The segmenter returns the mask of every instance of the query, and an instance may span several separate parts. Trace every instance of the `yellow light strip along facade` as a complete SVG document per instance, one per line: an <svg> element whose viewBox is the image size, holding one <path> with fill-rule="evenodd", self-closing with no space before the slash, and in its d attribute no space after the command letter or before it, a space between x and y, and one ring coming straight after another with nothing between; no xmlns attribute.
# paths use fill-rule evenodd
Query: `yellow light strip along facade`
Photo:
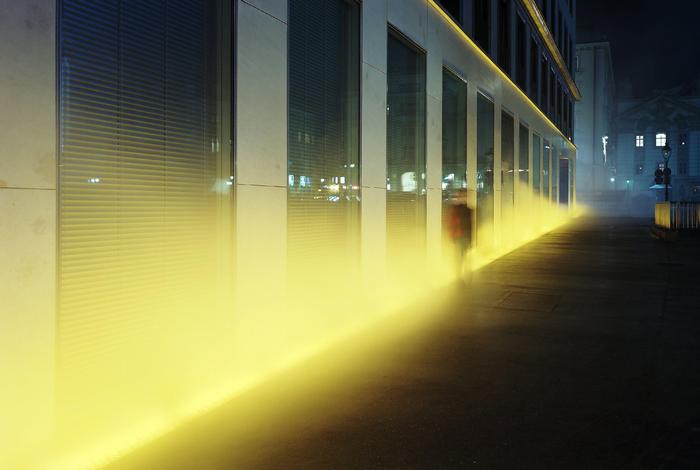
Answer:
<svg viewBox="0 0 700 470"><path fill-rule="evenodd" d="M518 92L521 96L530 106L534 110L560 134L563 139L576 149L575 144L567 137L563 133L545 113L533 102L529 96L525 94L497 64L481 49L453 19L435 0L426 0L442 17L486 63L490 65L512 88Z"/></svg>
<svg viewBox="0 0 700 470"><path fill-rule="evenodd" d="M563 57L547 25L542 13L534 0L522 0L523 4L537 28L538 32L545 43L551 55L554 59L572 94L576 101L580 101L582 96L564 61Z"/></svg>

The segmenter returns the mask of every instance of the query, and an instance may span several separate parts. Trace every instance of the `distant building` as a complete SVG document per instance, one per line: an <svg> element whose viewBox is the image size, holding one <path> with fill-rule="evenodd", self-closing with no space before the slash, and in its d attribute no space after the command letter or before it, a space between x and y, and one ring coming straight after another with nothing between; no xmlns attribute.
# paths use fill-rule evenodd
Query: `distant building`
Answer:
<svg viewBox="0 0 700 470"><path fill-rule="evenodd" d="M577 84L584 98L575 105L575 133L578 152L576 182L579 200L586 203L599 196L599 193L612 190L611 178L615 178L615 166L612 157L610 137L613 133L613 126L615 83L610 46L608 42L587 42L576 45L577 60L575 75Z"/></svg>
<svg viewBox="0 0 700 470"><path fill-rule="evenodd" d="M671 199L700 201L700 96L680 96L679 91L660 91L645 99L618 100L615 120L617 128L616 142L617 166L617 176L613 186L615 191L627 191L631 206L637 213L649 215L655 200L663 200L664 190L660 188L653 189L655 172L663 162L661 150L667 141L672 149L672 155L669 164L672 172Z"/></svg>

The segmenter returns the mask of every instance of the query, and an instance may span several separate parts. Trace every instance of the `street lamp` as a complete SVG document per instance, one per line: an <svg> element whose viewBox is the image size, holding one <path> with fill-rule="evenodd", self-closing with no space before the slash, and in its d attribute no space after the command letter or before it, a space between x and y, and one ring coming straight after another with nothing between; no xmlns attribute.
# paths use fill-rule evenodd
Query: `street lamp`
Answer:
<svg viewBox="0 0 700 470"><path fill-rule="evenodd" d="M671 172L668 164L671 156L672 150L668 143L668 137L662 150L662 154L664 161L664 172L665 194L665 201L668 202L669 200L669 194L668 190L669 186Z"/></svg>

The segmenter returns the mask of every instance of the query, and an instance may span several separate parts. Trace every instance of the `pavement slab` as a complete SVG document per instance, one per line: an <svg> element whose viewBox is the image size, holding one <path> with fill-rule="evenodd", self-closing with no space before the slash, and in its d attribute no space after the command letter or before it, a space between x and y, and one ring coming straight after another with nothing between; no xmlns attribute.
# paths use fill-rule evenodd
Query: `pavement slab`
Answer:
<svg viewBox="0 0 700 470"><path fill-rule="evenodd" d="M109 465L111 469L457 469L700 469L700 243L695 239L668 243L649 236L650 221L635 219L580 218L481 269L466 286L460 283L438 292L402 317L403 328L392 330L388 319L386 336L350 339L325 355L286 372Z"/></svg>

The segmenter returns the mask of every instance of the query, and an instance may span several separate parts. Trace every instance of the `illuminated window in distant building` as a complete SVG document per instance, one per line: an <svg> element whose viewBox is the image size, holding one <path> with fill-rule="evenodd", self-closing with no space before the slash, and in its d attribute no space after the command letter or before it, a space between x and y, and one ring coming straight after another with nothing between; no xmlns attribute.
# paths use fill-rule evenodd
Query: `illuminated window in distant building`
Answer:
<svg viewBox="0 0 700 470"><path fill-rule="evenodd" d="M656 136L656 146L658 147L662 147L666 145L667 137L668 136L664 133L657 133Z"/></svg>
<svg viewBox="0 0 700 470"><path fill-rule="evenodd" d="M644 136L642 135L637 135L635 139L635 144L637 148L645 147L644 146Z"/></svg>

